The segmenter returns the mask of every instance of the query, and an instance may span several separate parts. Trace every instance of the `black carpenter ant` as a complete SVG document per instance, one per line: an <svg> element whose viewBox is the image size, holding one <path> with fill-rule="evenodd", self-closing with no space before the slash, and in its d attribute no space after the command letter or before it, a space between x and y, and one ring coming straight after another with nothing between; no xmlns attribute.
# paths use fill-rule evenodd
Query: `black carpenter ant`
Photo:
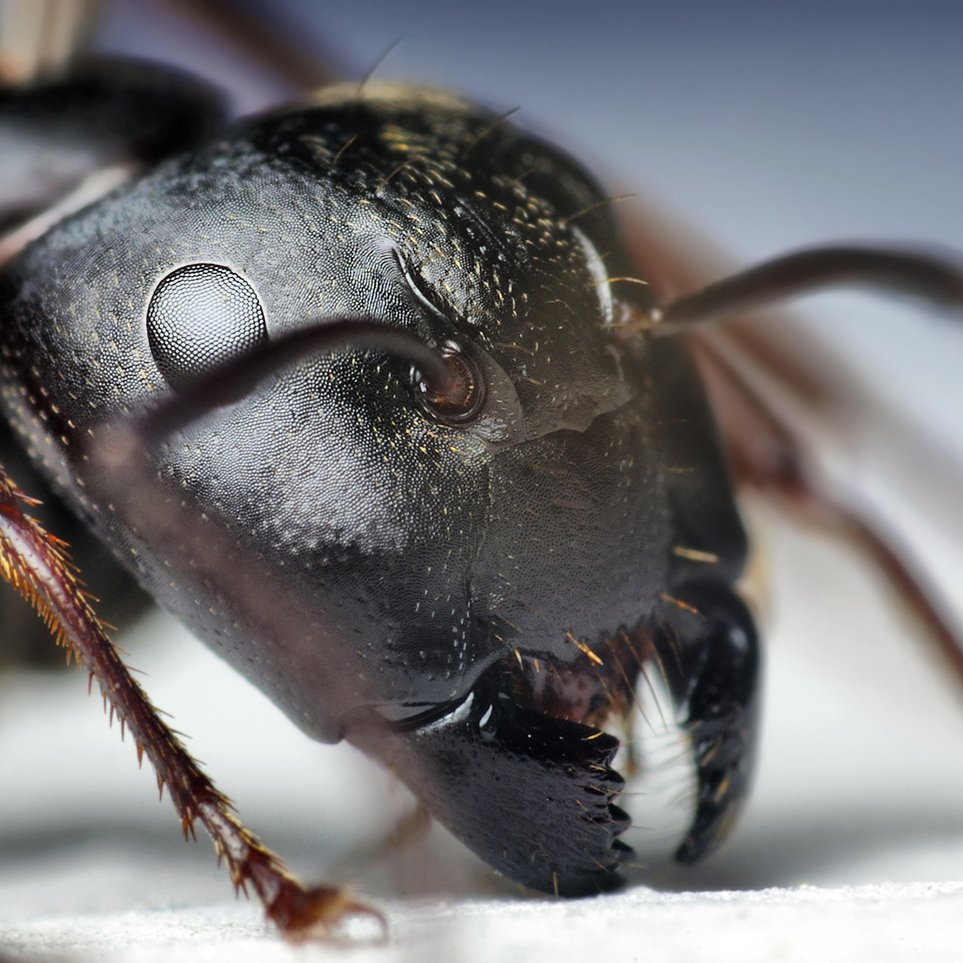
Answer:
<svg viewBox="0 0 963 963"><path fill-rule="evenodd" d="M693 862L721 840L745 796L756 741L759 655L753 619L734 586L744 570L746 541L703 387L679 334L698 324L829 283L864 283L903 290L958 309L963 287L957 267L933 256L841 246L794 254L681 298L669 299L657 244L641 230L627 239L596 183L569 157L502 118L445 92L373 83L327 89L298 104L213 134L209 93L179 81L175 108L170 78L151 70L112 66L6 95L2 118L62 152L64 174L31 198L29 177L9 196L0 291L3 405L35 463L155 596L266 693L307 733L325 742L346 739L396 771L435 817L500 872L537 890L575 896L613 888L631 851L619 838L628 821L616 801L624 780L611 766L620 725L653 675L666 689L691 749L697 796L675 858ZM186 829L201 821L239 883L251 883L282 930L297 933L368 909L332 887L302 888L249 832L157 715L117 658L56 543L29 519L15 483L4 473L0 502L3 571L93 674L169 790ZM719 398L734 471L803 499L807 491L790 439L721 355L702 345L702 364ZM103 176L103 158L74 171L78 140L104 147L120 128L131 150L105 195L89 203L90 175ZM122 118L91 134L85 118L112 115ZM74 98L69 116L50 107Z"/></svg>

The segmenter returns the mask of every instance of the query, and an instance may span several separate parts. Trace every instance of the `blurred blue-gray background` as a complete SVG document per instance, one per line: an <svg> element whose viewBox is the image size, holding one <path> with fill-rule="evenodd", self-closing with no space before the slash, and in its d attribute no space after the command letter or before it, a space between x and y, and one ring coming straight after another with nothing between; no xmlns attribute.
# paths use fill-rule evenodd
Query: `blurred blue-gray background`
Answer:
<svg viewBox="0 0 963 963"><path fill-rule="evenodd" d="M310 48L322 49L347 77L358 78L374 67L378 76L452 87L501 111L519 106L516 120L563 143L618 190L638 190L678 214L740 264L803 245L833 239L915 240L963 248L963 6L954 2L760 2L718 3L606 0L590 3L508 2L457 4L379 0L330 4L305 0L249 0L239 6L273 20ZM958 406L939 392L963 370L963 338L903 307L866 306L844 295L822 298L808 314L851 353L945 441L956 442ZM229 80L241 111L266 106L263 78L236 67L211 38L185 39L183 26L151 0L124 0L113 5L101 33L102 44L175 61ZM386 47L401 40L379 64Z"/></svg>

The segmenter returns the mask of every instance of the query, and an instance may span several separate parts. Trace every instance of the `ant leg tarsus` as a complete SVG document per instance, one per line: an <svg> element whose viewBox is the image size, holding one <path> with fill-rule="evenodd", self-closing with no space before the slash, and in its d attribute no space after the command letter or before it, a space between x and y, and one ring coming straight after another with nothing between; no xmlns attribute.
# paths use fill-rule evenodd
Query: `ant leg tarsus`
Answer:
<svg viewBox="0 0 963 963"><path fill-rule="evenodd" d="M125 665L95 612L61 540L48 533L26 511L32 503L0 466L0 569L7 580L34 608L50 628L57 643L97 681L110 711L133 736L140 760L145 754L156 771L159 788L167 787L186 836L193 836L196 821L209 832L220 860L225 859L236 889L252 886L265 907L267 916L288 936L299 937L316 932L325 936L349 915L369 915L385 926L380 912L356 901L342 888L328 886L305 888L288 872L279 858L242 824L230 800L220 792L166 724Z"/></svg>

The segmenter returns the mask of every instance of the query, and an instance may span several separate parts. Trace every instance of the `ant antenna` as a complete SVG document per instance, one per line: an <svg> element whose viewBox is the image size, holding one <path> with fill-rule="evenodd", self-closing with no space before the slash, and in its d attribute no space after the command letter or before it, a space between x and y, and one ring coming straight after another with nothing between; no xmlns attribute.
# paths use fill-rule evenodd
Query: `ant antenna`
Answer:
<svg viewBox="0 0 963 963"><path fill-rule="evenodd" d="M232 359L133 419L131 424L143 443L150 445L183 428L214 409L240 400L268 375L286 365L312 355L348 348L384 353L409 362L421 378L443 392L453 375L450 363L442 353L412 333L371 320L350 318L336 321L320 321L273 339L255 350Z"/></svg>
<svg viewBox="0 0 963 963"><path fill-rule="evenodd" d="M773 259L652 309L628 321L627 325L656 336L676 334L692 326L706 324L767 305L833 287L858 287L922 299L938 308L959 311L963 310L963 266L958 259L930 252L856 245L809 248Z"/></svg>

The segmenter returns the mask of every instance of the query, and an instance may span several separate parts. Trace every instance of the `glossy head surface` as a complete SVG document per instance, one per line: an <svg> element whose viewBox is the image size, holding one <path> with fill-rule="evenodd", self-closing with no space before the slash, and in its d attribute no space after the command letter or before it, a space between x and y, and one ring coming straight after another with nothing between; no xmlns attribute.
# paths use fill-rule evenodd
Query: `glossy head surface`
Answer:
<svg viewBox="0 0 963 963"><path fill-rule="evenodd" d="M674 347L625 347L612 335L613 300L608 279L626 271L611 215L595 184L565 156L481 109L437 92L385 86L354 95L337 88L298 108L254 119L68 220L28 249L3 279L5 400L15 420L56 479L161 599L265 690L307 731L324 739L340 736L344 715L362 702L397 720L462 698L485 669L505 657L570 660L646 620L673 565L672 447L662 423L673 398L695 391L695 432L710 430L690 373ZM190 559L158 554L136 519L111 512L95 498L78 442L96 446L98 425L199 377L227 358L307 323L362 317L410 331L430 345L462 353L484 381L484 401L463 421L426 411L409 364L350 348L281 369L243 400L205 417L159 447L156 470L203 524L227 529L240 559L266 564L297 606L297 628L255 633L230 595L192 579ZM337 680L347 675L361 681L345 695ZM707 435L706 458L715 465L715 445Z"/></svg>

